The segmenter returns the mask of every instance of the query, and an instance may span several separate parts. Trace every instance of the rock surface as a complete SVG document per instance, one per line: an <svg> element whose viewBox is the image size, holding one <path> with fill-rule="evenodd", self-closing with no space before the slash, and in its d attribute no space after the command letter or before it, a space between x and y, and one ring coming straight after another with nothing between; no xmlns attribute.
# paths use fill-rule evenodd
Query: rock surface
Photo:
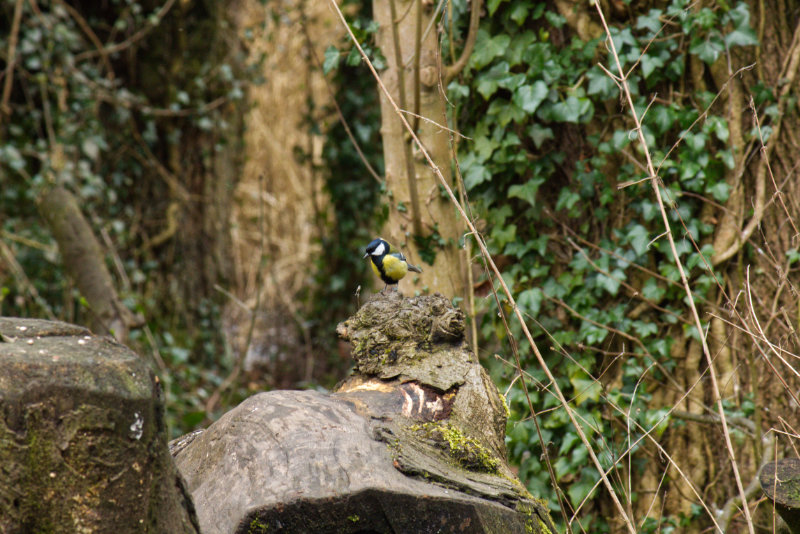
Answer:
<svg viewBox="0 0 800 534"><path fill-rule="evenodd" d="M127 348L107 338L98 338L83 328L59 322L24 319L0 318L0 483L0 533L45 532L109 532L198 533L198 526L193 507L168 452L160 388L145 362Z"/></svg>

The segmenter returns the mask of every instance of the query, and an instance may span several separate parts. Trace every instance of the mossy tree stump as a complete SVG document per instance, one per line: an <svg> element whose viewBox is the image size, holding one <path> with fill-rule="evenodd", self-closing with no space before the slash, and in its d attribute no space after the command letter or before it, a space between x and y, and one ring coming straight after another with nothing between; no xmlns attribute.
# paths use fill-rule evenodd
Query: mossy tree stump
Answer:
<svg viewBox="0 0 800 534"><path fill-rule="evenodd" d="M506 464L504 438L506 411L503 399L464 341L464 316L440 295L407 299L396 293L376 296L337 329L342 338L353 342L354 372L331 395L308 391L274 391L253 396L206 429L173 442L173 454L192 494L204 534L277 532L354 533L542 533L555 531L545 506L527 492Z"/></svg>
<svg viewBox="0 0 800 534"><path fill-rule="evenodd" d="M95 337L83 328L63 323L37 320L0 318L0 485L0 533L53 532L85 532L198 533L198 523L192 505L168 451L160 390L147 364L128 349L107 338Z"/></svg>

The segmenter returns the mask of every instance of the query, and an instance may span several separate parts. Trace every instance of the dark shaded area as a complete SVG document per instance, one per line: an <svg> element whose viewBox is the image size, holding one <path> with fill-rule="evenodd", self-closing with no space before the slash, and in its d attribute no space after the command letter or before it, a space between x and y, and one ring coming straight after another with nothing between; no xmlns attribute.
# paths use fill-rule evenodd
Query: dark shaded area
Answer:
<svg viewBox="0 0 800 534"><path fill-rule="evenodd" d="M535 531L527 529L525 522L521 521L517 512L499 505L487 506L481 503L438 498L425 498L386 491L366 490L355 494L329 499L322 502L303 499L290 503L285 506L255 513L245 518L236 530L236 534L252 534L278 531L289 532L312 532L322 534L401 534L414 533L423 534L476 533L519 534ZM324 506L325 513L319 513Z"/></svg>

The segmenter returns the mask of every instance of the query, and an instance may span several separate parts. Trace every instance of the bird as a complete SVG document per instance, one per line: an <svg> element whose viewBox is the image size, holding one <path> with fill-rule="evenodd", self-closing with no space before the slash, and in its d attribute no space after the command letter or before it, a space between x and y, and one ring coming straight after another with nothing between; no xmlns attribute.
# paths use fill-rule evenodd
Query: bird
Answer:
<svg viewBox="0 0 800 534"><path fill-rule="evenodd" d="M409 271L421 273L422 269L407 262L405 256L385 240L381 238L376 238L367 245L363 258L370 257L373 270L381 279L386 285L381 292L383 293L389 285L396 285Z"/></svg>

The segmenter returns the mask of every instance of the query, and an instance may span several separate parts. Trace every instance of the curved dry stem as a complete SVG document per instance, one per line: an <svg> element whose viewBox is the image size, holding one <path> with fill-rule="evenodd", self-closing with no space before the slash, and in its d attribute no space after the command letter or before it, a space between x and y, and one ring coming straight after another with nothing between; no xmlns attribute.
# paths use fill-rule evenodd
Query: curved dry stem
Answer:
<svg viewBox="0 0 800 534"><path fill-rule="evenodd" d="M23 0L17 0L13 17L12 26L9 38L9 47L6 59L5 79L2 96L2 100L0 100L0 116L7 114L10 115L9 103L13 81L13 76L19 32L21 20Z"/></svg>
<svg viewBox="0 0 800 534"><path fill-rule="evenodd" d="M462 54L454 64L446 67L443 86L446 88L450 81L462 71L466 65L473 50L476 41L480 18L480 13L483 4L483 0L472 0L470 15L470 20L468 34Z"/></svg>

